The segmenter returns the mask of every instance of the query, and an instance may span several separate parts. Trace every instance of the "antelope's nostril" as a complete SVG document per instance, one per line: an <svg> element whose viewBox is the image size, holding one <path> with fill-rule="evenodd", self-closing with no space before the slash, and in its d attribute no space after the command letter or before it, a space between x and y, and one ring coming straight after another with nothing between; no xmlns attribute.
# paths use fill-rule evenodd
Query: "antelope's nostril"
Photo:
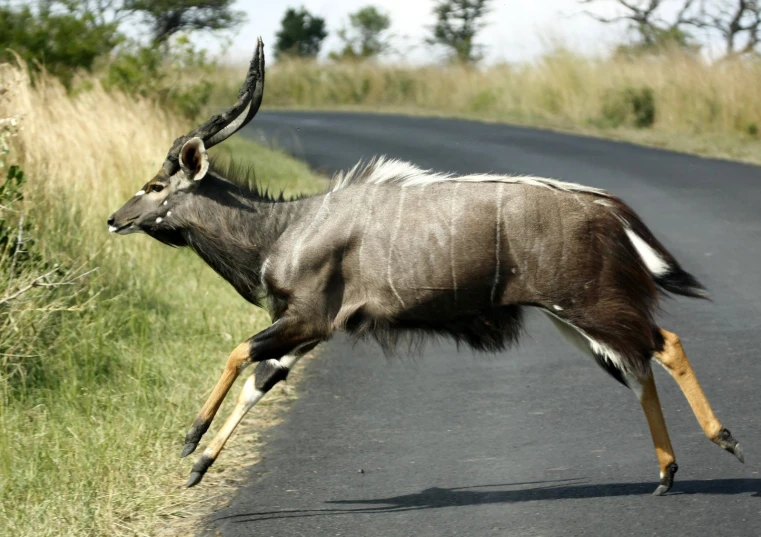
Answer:
<svg viewBox="0 0 761 537"><path fill-rule="evenodd" d="M113 226L114 222L114 216L112 215L108 218L107 223L109 226Z"/></svg>

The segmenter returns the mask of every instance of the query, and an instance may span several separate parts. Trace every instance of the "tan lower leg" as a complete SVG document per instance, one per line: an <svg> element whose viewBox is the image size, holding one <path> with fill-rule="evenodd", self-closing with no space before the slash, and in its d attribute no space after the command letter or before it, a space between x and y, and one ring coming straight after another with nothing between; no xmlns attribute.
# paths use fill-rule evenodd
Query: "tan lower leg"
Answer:
<svg viewBox="0 0 761 537"><path fill-rule="evenodd" d="M655 354L655 359L662 364L676 381L687 399L704 433L713 441L718 443L720 433L723 428L713 411L696 377L693 369L684 351L678 336L665 330L661 330L665 342L663 350Z"/></svg>
<svg viewBox="0 0 761 537"><path fill-rule="evenodd" d="M181 456L185 457L194 451L196 446L208 428L227 394L242 370L250 363L250 344L246 342L238 346L229 356L225 369L192 425L185 439L185 445Z"/></svg>
<svg viewBox="0 0 761 537"><path fill-rule="evenodd" d="M247 379L232 412L205 451L203 455L212 459L216 459L223 447L247 412L263 397L264 393L255 387L255 376L253 375Z"/></svg>
<svg viewBox="0 0 761 537"><path fill-rule="evenodd" d="M670 475L671 471L670 467L675 461L674 452L671 443L662 411L652 372L650 372L647 378L642 380L640 402L645 413L652 437L659 465L661 479Z"/></svg>
<svg viewBox="0 0 761 537"><path fill-rule="evenodd" d="M233 410L233 411L207 448L198 459L193 466L188 482L186 486L191 487L197 485L202 479L208 469L214 462L220 453L226 443L240 422L249 410L264 396L264 392L256 388L256 379L255 375L251 375L247 380Z"/></svg>

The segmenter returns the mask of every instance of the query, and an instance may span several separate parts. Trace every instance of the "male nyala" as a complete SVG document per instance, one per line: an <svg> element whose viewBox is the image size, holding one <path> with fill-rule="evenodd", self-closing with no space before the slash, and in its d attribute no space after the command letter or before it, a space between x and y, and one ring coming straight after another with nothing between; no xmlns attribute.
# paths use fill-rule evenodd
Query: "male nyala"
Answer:
<svg viewBox="0 0 761 537"><path fill-rule="evenodd" d="M237 376L250 364L257 364L229 418L194 466L187 486L198 484L244 415L279 381L284 380L298 359L339 330L361 337L372 337L390 352L400 340L445 335L478 351L499 352L518 339L524 308L541 308L571 341L638 397L650 427L660 469L660 483L654 493L661 496L671 488L677 467L651 370L653 360L664 366L680 386L708 438L743 461L741 447L714 414L677 337L655 324L654 315L660 291L702 299L709 296L699 282L686 272L625 203L603 190L536 177L492 175L458 176L428 172L406 162L377 158L336 176L325 194L284 201L227 177L210 162L206 149L225 140L252 119L261 105L264 87L264 58L261 38L236 104L174 142L159 173L108 219L109 231L120 234L143 232L168 245L191 248L250 303L267 308L274 323L235 348L219 381L188 432L182 457L193 453Z"/></svg>

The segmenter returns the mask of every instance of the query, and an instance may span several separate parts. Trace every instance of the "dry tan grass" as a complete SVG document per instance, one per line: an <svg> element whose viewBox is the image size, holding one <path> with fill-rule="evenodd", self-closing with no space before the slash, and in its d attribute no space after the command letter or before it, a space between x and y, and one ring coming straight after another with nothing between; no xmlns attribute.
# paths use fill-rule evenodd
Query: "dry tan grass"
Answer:
<svg viewBox="0 0 761 537"><path fill-rule="evenodd" d="M501 121L606 136L715 156L761 162L759 139L761 132L761 94L756 90L761 82L761 62L751 59L710 63L681 54L635 58L588 58L558 49L528 65L499 65L482 69L472 69L460 66L416 68L359 63L326 64L303 61L278 62L268 70L267 106L361 110L458 116L489 121ZM650 128L636 128L627 116L627 92L647 89L652 92L656 118ZM227 89L218 93L227 99L237 87L241 69L229 69Z"/></svg>
<svg viewBox="0 0 761 537"><path fill-rule="evenodd" d="M93 88L70 96L56 81L43 79L33 88L23 72L13 66L0 67L0 118L20 117L20 130L11 142L13 152L3 160L21 165L29 178L23 210L35 226L29 231L42 258L68 268L99 269L65 293L37 288L7 308L0 308L0 344L6 349L0 373L0 533L17 536L149 535L205 508L201 498L221 494L218 485L241 468L233 450L212 469L204 485L189 493L182 488L193 461L178 459L184 433L222 369L229 350L269 323L264 313L249 306L192 253L169 249L144 236L114 237L107 234L105 218L156 173L172 140L189 126L168 116L152 102L103 91L95 84ZM286 186L285 180L301 181L302 187L321 188L306 167L259 146L237 142L263 177L273 177L273 187ZM288 388L277 389L268 403L252 412L257 427L272 419L272 409L293 397ZM232 439L230 447L249 451L255 431ZM8 275L0 262L0 297L5 293ZM220 413L228 413L234 394ZM34 267L21 277L33 277Z"/></svg>

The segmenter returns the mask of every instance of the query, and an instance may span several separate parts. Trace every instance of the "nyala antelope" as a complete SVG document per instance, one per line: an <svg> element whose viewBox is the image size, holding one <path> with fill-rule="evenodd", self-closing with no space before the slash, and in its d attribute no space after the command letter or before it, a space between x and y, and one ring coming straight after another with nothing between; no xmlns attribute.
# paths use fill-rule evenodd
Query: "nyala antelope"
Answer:
<svg viewBox="0 0 761 537"><path fill-rule="evenodd" d="M708 298L705 288L676 261L627 204L603 190L536 177L489 175L458 176L428 172L406 162L377 158L336 176L325 194L291 200L276 199L234 178L210 161L206 149L225 140L253 119L262 101L264 85L264 47L260 39L236 104L174 142L159 173L108 219L109 231L120 234L143 232L170 246L191 248L250 303L267 308L274 323L238 346L228 358L227 366L184 439L183 458L195 450L236 378L250 365L257 364L243 388L233 412L194 465L187 486L199 483L242 418L275 384L285 379L298 359L338 331L375 339L389 352L400 342L444 335L479 351L498 352L517 340L525 308L541 308L568 339L638 397L649 425L660 469L660 483L654 493L661 496L671 488L677 467L651 370L653 360L663 366L678 383L708 438L743 461L741 447L715 416L677 336L659 327L653 319L660 291L696 298Z"/></svg>

